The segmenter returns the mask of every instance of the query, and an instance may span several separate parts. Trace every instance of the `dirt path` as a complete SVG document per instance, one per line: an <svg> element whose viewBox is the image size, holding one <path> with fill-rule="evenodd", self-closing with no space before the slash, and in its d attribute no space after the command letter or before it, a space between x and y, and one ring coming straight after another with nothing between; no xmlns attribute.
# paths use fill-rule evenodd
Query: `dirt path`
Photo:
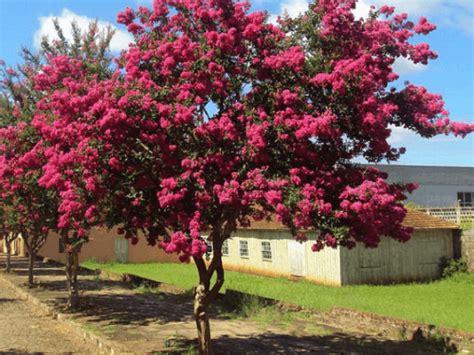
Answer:
<svg viewBox="0 0 474 355"><path fill-rule="evenodd" d="M9 289L0 280L0 353L6 352L51 353L68 353L73 352L94 353L95 349L81 339L66 333L66 329L62 329L60 323L48 317L41 314L25 301L18 298L18 296Z"/></svg>

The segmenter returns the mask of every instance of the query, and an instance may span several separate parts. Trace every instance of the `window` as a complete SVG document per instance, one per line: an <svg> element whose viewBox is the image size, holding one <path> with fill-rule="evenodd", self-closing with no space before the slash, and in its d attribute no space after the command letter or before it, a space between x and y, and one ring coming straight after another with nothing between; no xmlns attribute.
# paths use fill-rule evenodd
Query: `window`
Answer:
<svg viewBox="0 0 474 355"><path fill-rule="evenodd" d="M224 256L228 256L229 254L229 249L228 240L225 240L222 245L222 255Z"/></svg>
<svg viewBox="0 0 474 355"><path fill-rule="evenodd" d="M461 207L470 207L474 206L474 192L458 192L457 194L457 198L459 202Z"/></svg>
<svg viewBox="0 0 474 355"><path fill-rule="evenodd" d="M240 257L244 258L248 258L249 257L248 242L247 240L240 240L239 243L239 247Z"/></svg>
<svg viewBox="0 0 474 355"><path fill-rule="evenodd" d="M268 260L268 261L272 260L272 256L271 245L269 241L262 241L261 243L262 259L264 260Z"/></svg>

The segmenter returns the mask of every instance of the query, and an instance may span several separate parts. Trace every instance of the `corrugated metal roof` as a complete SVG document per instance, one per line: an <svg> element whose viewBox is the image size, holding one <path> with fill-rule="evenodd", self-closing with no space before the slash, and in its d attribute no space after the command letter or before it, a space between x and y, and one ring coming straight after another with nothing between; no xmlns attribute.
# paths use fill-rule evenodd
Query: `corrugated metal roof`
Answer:
<svg viewBox="0 0 474 355"><path fill-rule="evenodd" d="M442 185L451 186L455 185L468 186L474 186L474 167L457 167L435 166L415 166L393 165L387 165L382 164L373 166L387 173L389 182L401 182L405 183L410 182L414 182L423 185Z"/></svg>
<svg viewBox="0 0 474 355"><path fill-rule="evenodd" d="M415 228L413 229L418 230L445 229L455 230L460 228L457 224L438 218L416 210L409 209L405 218L402 224L407 227ZM244 228L239 226L239 229L258 230L287 230L288 228L274 218L269 221L265 220L259 221L252 221L250 227Z"/></svg>

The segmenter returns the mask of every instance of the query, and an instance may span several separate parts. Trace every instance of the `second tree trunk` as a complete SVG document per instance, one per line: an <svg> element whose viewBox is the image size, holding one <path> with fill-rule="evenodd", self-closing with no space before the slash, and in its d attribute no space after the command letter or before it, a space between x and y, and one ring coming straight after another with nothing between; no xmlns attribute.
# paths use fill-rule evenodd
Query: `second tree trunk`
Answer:
<svg viewBox="0 0 474 355"><path fill-rule="evenodd" d="M33 271L34 269L34 263L36 256L32 251L29 251L28 254L28 262L28 287L33 287L34 283Z"/></svg>
<svg viewBox="0 0 474 355"><path fill-rule="evenodd" d="M6 240L5 240L7 252L6 259L6 270L5 268L6 273L10 273L11 271L11 247L10 243ZM6 236L5 238L7 238Z"/></svg>
<svg viewBox="0 0 474 355"><path fill-rule="evenodd" d="M67 253L66 266L67 289L68 291L68 300L67 307L71 309L77 309L79 302L79 295L77 274L79 265L78 264L78 252L75 250Z"/></svg>

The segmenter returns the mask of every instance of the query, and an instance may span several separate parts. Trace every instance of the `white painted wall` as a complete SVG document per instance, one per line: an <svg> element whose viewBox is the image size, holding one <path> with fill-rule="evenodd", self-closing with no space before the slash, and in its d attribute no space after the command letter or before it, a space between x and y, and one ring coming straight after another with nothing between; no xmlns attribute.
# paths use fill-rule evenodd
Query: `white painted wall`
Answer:
<svg viewBox="0 0 474 355"><path fill-rule="evenodd" d="M336 286L369 283L384 283L436 279L440 272L439 263L442 257L453 258L452 232L448 230L416 231L410 241L406 243L400 243L390 238L383 238L378 248L370 250L360 245L351 250L343 248L334 249L326 248L319 252L311 252L311 246L314 240L314 236L309 235L309 240L303 244L302 252L304 275L291 275L291 262L288 251L288 245L295 242L287 231L238 230L229 242L229 255L222 257L225 269L271 276L289 277L296 276L301 277L317 283ZM272 260L264 260L262 256L261 241L269 241L272 249ZM243 257L239 255L239 239L248 240L249 257Z"/></svg>
<svg viewBox="0 0 474 355"><path fill-rule="evenodd" d="M324 284L339 286L341 277L339 250L335 249L327 248L317 254L310 249L315 236L309 236L309 240L303 243L302 253L303 257L303 275L292 275L290 271L291 269L291 262L288 251L290 244L295 242L290 233L286 231L239 230L234 234L233 238L229 240L229 255L223 257L224 268L231 270L261 274L270 276L297 277L303 277L312 281ZM261 241L270 241L272 250L272 260L264 260L262 255ZM247 240L249 249L249 258L241 257L239 251L239 239Z"/></svg>
<svg viewBox="0 0 474 355"><path fill-rule="evenodd" d="M402 282L420 280L427 280L439 278L441 272L439 265L442 257L453 258L452 230L428 230L426 231L416 231L407 243L401 243L390 238L383 238L377 249L368 249L361 245L351 250L341 248L341 285L354 284Z"/></svg>

